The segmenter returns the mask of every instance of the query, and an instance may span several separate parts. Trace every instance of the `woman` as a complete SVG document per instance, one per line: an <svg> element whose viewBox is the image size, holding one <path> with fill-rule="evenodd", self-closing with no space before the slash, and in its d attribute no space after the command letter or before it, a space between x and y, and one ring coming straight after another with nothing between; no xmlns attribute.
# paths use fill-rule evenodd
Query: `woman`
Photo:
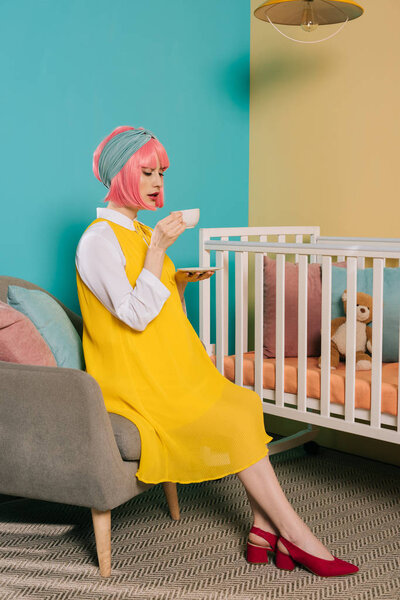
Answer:
<svg viewBox="0 0 400 600"><path fill-rule="evenodd" d="M139 210L155 210L163 205L163 175L169 164L165 149L149 130L119 127L103 140L94 153L93 167L96 177L108 187L107 208L98 209L98 217L84 233L78 246L76 259L78 294L84 322L83 344L87 370L98 382L102 390L107 410L130 419L140 431L142 450L137 478L150 484L168 481L186 483L217 479L235 472L245 487L254 516L254 525L249 534L247 557L249 562L267 563L269 552L276 552L276 566L292 571L295 561L322 576L344 575L359 571L356 566L333 557L295 512L284 495L269 461L267 444L272 438L265 433L260 399L256 393L229 382L215 368L182 309L184 289L189 279L188 274L177 273L166 251L185 229L181 213L174 213L159 221L153 230L136 220ZM213 272L207 272L194 279L210 277Z"/></svg>

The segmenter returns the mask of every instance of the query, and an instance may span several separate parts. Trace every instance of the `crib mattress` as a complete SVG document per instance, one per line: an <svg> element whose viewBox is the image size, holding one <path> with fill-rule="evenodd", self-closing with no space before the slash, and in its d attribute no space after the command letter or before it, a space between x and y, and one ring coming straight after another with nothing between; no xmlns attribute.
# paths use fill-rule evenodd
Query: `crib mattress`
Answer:
<svg viewBox="0 0 400 600"><path fill-rule="evenodd" d="M398 371L399 363L382 363L382 387L381 412L391 415L397 415ZM355 408L370 409L371 399L371 370L367 371L356 371L355 392ZM307 357L307 396L319 400L320 394L321 372L317 365L318 357ZM331 380L330 393L331 403L344 404L345 394L345 363L340 363L339 367L331 373ZM286 358L284 372L284 393L297 394L297 374L298 358ZM263 389L275 389L275 358L263 359ZM254 352L248 352L243 354L243 385L254 386ZM235 381L235 355L224 357L224 375L231 381ZM215 357L212 358L215 363Z"/></svg>

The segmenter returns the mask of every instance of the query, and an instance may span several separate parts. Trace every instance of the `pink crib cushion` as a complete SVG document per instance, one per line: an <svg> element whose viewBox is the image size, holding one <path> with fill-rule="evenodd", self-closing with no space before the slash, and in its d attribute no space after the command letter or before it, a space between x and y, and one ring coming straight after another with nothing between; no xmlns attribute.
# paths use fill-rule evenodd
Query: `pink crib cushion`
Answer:
<svg viewBox="0 0 400 600"><path fill-rule="evenodd" d="M27 317L4 302L0 302L0 360L10 362L25 364L47 366L57 366L56 361L49 347L28 317Z"/></svg>
<svg viewBox="0 0 400 600"><path fill-rule="evenodd" d="M321 269L319 264L314 263L308 265L308 293L307 316L307 356L319 356L321 341L321 312L322 292ZM298 265L286 261L285 268L285 357L298 357ZM273 359L276 355L276 260L264 256L264 357Z"/></svg>

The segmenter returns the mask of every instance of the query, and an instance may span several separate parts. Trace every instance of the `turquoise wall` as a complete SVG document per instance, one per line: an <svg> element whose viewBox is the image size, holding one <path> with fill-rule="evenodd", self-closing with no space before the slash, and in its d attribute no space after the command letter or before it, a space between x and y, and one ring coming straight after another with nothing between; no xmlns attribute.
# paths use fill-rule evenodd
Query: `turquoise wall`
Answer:
<svg viewBox="0 0 400 600"><path fill-rule="evenodd" d="M83 230L95 217L96 206L102 205L105 188L95 179L91 169L92 153L101 139L118 125L144 126L155 132L169 153L171 166L165 177L165 206L156 213L142 211L138 217L151 226L174 209L201 207L201 227L248 225L249 57L250 31L250 9L248 1L204 0L200 3L178 0L143 2L139 0L10 0L2 1L0 67L3 91L0 110L2 182L2 203L0 272L30 280L52 292L73 309L78 310L75 280L74 259L76 245ZM169 251L177 267L198 264L198 229L186 231ZM197 327L198 283L187 287L187 303L190 319Z"/></svg>

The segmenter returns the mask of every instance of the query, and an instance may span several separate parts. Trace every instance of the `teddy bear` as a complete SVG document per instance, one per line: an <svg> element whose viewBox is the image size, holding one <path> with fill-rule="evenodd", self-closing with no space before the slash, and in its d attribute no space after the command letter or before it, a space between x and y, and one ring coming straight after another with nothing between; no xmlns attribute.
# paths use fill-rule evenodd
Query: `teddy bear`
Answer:
<svg viewBox="0 0 400 600"><path fill-rule="evenodd" d="M356 311L356 370L371 370L372 358L366 351L372 354L372 328L367 326L372 320L372 308L373 300L371 296L365 293L357 292ZM332 320L331 325L331 369L336 369L339 363L341 356L345 358L346 352L346 317L340 317ZM345 314L347 310L347 289L342 295ZM321 364L321 356L318 364L319 368Z"/></svg>

